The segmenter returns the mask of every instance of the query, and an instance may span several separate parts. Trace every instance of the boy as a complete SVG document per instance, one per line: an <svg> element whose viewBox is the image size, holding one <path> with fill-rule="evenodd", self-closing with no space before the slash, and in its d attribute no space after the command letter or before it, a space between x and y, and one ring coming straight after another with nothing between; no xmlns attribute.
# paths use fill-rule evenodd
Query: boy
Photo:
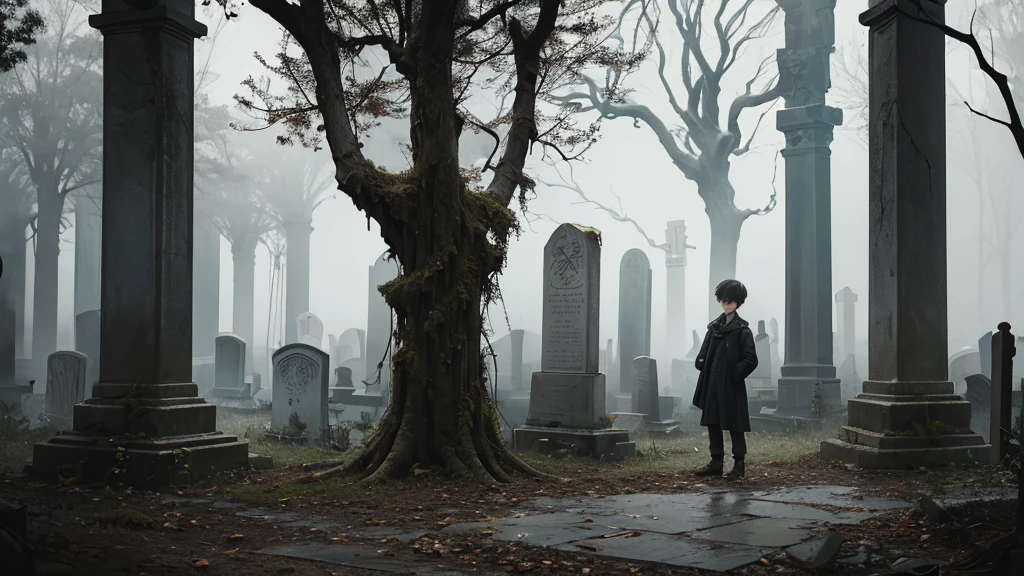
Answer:
<svg viewBox="0 0 1024 576"><path fill-rule="evenodd" d="M715 289L715 296L722 307L723 313L710 323L695 364L700 373L692 403L703 411L700 424L708 427L711 461L707 466L697 471L696 476L723 476L724 447L723 430L730 430L735 466L726 477L731 480L743 478L746 447L744 433L750 430L745 381L758 364L753 335L747 322L735 312L746 301L747 289L738 280L730 279L721 282Z"/></svg>

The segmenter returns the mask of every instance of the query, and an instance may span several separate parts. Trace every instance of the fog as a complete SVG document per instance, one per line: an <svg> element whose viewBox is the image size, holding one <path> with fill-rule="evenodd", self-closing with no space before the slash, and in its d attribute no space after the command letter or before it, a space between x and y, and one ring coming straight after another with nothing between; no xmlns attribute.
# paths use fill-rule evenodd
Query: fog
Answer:
<svg viewBox="0 0 1024 576"><path fill-rule="evenodd" d="M968 97L974 107L999 117L1005 114L997 93L978 70L967 50L948 42L948 207L949 352L976 343L980 335L1005 319L1016 327L1024 321L1024 266L1019 265L1024 235L1018 231L1023 205L1018 193L1024 166L1007 129L972 115L962 101ZM592 198L629 215L657 242L664 242L667 221L686 220L690 245L686 270L686 330L702 330L707 321L710 227L695 185L682 177L650 130L627 119L605 120L599 142L573 167L560 166ZM631 225L615 221L568 190L538 185L536 196L529 203L521 237L512 243L501 285L505 304L491 309L491 326L498 337L512 327L541 332L542 248L557 223L576 222L602 231L601 341L617 338L618 266L623 253L632 247L646 250L653 270L652 356L664 356L666 291L665 252L652 248ZM867 2L843 1L836 6L836 44L830 105L846 107L846 124L836 130L832 151L832 265L833 293L848 285L859 297L856 315L858 341L867 338L868 244L868 160L865 134L857 120L858 84L836 71L836 59L866 59L867 30L856 21ZM784 161L776 155L784 143L774 127L774 109L765 116L750 153L734 160L731 177L739 208L758 208L768 203L774 177L778 203L772 212L746 220L739 242L737 277L748 286L750 296L740 313L751 322L777 317L785 336L785 226ZM386 250L377 228L340 192L313 212L310 251L309 309L323 320L326 334L338 334L351 327L366 328L368 267ZM224 24L215 41L197 42L197 54L208 60L212 80L204 87L211 104L229 105L236 116L244 118L231 97L246 93L240 82L266 73L252 54L274 55L280 35L276 25L256 9L244 9L238 22ZM73 349L74 262L74 217L70 214L59 248L58 349ZM379 165L402 170L407 164L398 142L406 139L404 121L386 120L365 139L364 153ZM730 73L722 101L741 93L760 60L782 44L781 17L765 38L754 43ZM254 330L257 347L265 344L270 306L271 257L262 245L256 251ZM654 62L630 79L633 100L649 106L668 121L675 119L656 74ZM219 331L232 332L232 256L229 241L221 238ZM489 154L490 138L471 134L463 139L463 159L470 163ZM970 3L947 4L947 23L966 30ZM529 173L542 180L558 180L552 169L540 162L539 151L526 163ZM28 251L26 310L33 309L34 258ZM197 9L197 17L215 30L221 17L215 9ZM662 37L671 59L682 49L677 34ZM765 105L742 116L745 134L751 131ZM236 137L267 140L269 134L253 131ZM273 326L274 340L284 340L283 332ZM26 328L26 342L31 342L31 321Z"/></svg>

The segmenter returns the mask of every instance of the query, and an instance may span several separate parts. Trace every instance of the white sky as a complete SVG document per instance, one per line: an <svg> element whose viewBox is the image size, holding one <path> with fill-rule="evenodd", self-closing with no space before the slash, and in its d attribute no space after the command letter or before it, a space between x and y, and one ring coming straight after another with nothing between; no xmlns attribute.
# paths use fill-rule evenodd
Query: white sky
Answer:
<svg viewBox="0 0 1024 576"><path fill-rule="evenodd" d="M617 193L627 214L638 220L650 235L663 242L666 221L682 219L687 222L690 243L698 248L690 252L687 270L687 331L705 325L710 229L695 186L675 169L648 128L634 128L631 119L606 121L601 142L588 154L589 162L574 168L577 181L591 197L613 205ZM993 329L998 321L1022 322L1024 289L1016 291L1017 307L1009 312L1003 310L999 267L994 259L983 271L985 298L978 298L978 193L962 167L965 150L962 128L969 114L953 93L948 93L949 151L948 186L949 307L950 351L975 342L982 331ZM314 216L311 250L311 309L325 322L325 333L340 334L349 327L365 328L367 309L367 269L385 248L375 224L367 232L367 220L343 194L321 206ZM858 341L867 338L867 251L868 165L865 145L852 129L838 128L832 148L833 293L848 285L860 296L857 311ZM617 337L618 261L628 248L645 248L653 266L653 354L664 347L665 275L663 251L651 249L633 229L588 206L577 205L578 199L571 191L540 187L530 210L560 221L591 225L602 231L601 341ZM785 200L784 167L781 158L777 176L778 206L770 215L750 218L743 226L736 273L751 293L742 313L750 322L773 317L784 323ZM246 76L262 74L253 51L272 57L280 37L274 22L251 6L243 6L239 20L228 24L217 40L211 67L219 78L212 87L213 102L229 103L231 96L244 90L239 84ZM555 224L542 220L525 227L524 235L512 245L502 287L512 328L541 331L541 250ZM732 179L739 208L764 206L769 196L776 150L783 145L771 112L765 118L755 143L759 148L732 163ZM991 185L1000 192L1020 180L1022 164L1006 129L991 127L991 150L984 155L999 169ZM867 30L856 19L867 2L844 0L836 7L837 50L866 49ZM62 321L58 346L70 346L73 297L73 231L67 232L62 243L60 308ZM672 112L651 65L631 79L635 101L651 106L672 124ZM257 254L255 332L260 347L267 331L269 268L265 249ZM220 329L231 330L231 259L227 241L222 242ZM724 109L761 60L756 47L731 71L732 81L723 90ZM367 141L367 155L381 163L393 163L398 155L394 142L379 135ZM968 53L957 47L948 58L949 77L966 88ZM951 4L946 21L965 29L967 16ZM667 33L663 38L671 58L679 55L679 39ZM497 335L507 332L500 309L492 320ZM749 133L761 110L744 113L745 131ZM1012 271L1014 286L1024 286L1024 266ZM1020 213L1020 200L1011 206L998 206L997 213ZM761 52L778 47L783 38L777 32ZM1017 234L1010 248L1020 255L1024 234ZM537 174L540 154L527 168ZM213 19L197 8L197 18L209 22ZM388 126L389 130L402 133L404 125ZM542 177L554 179L545 168ZM989 108L998 114L1002 106Z"/></svg>

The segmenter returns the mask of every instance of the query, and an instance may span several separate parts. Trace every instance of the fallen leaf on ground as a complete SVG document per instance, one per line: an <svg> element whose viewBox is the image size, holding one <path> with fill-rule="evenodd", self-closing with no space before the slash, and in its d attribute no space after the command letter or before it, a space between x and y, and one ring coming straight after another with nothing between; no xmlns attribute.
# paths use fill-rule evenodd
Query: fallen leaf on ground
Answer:
<svg viewBox="0 0 1024 576"><path fill-rule="evenodd" d="M197 559L193 560L191 564L193 568L199 569L209 567L209 562L204 559Z"/></svg>
<svg viewBox="0 0 1024 576"><path fill-rule="evenodd" d="M244 535L242 534L232 534L234 535L230 535L227 539L228 542L232 542L239 541L244 539Z"/></svg>

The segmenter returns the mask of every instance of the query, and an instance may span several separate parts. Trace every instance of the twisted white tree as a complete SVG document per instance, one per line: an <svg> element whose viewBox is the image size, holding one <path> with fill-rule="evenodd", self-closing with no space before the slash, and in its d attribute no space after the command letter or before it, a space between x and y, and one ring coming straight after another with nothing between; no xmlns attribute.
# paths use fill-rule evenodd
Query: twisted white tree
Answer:
<svg viewBox="0 0 1024 576"><path fill-rule="evenodd" d="M684 178L696 184L711 225L709 293L721 280L735 276L737 248L742 225L750 216L770 213L776 205L774 192L763 208L739 208L735 202L735 190L730 180L731 160L748 152L761 121L768 110L764 110L750 134L744 139L739 119L743 112L772 102L782 94L782 86L773 77L763 89L754 88L771 68L769 60L762 60L754 75L746 81L745 92L726 104L722 102L722 85L746 45L769 30L779 11L775 6L759 15L753 13L759 6L754 0L720 0L716 10L703 0L629 0L619 15L619 30L632 30L631 44L634 53L645 54L652 50L657 56L657 74L676 117L670 119L662 118L648 106L632 101L623 84L630 71L609 67L603 87L590 77L582 78L585 89L551 99L580 114L597 112L602 119L629 118L638 129L642 125L653 132L671 161ZM666 28L682 42L680 60L671 63L662 40ZM666 4L675 27L663 27L661 5ZM709 303L709 314L714 318L713 303Z"/></svg>

